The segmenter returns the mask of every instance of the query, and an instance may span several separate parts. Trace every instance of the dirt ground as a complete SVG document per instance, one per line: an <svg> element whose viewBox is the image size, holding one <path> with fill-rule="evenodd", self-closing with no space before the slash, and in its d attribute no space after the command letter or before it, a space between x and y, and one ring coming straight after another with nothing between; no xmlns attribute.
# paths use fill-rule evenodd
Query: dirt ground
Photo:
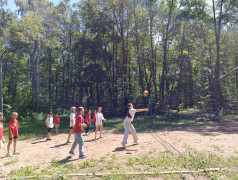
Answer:
<svg viewBox="0 0 238 180"><path fill-rule="evenodd" d="M120 146L123 136L123 132L104 131L104 138L98 139L94 142L94 133L92 132L87 136L83 136L85 141L84 146L84 152L87 158L93 158L98 159L103 156L111 156L112 154L116 154L117 158L123 160L131 156L141 156L149 154L153 155L155 149L157 152L165 150L165 147L157 140L159 139L172 145L181 152L185 151L185 147L189 146L199 151L203 151L215 153L225 157L238 156L238 122L224 122L217 125L181 128L167 129L151 133L150 132L138 133L140 144L138 145L133 145L133 140L131 134L129 137L128 146L125 150ZM70 156L69 153L72 143L65 145L68 134L61 134L52 136L52 141L45 141L45 137L41 137L17 142L17 150L21 152L21 154L17 155L17 161L15 164L11 164L1 167L2 171L9 172L14 169L18 169L22 167L29 166L40 165L40 170L50 165L54 158L59 162L65 163L67 162L78 163L86 160L78 159L79 154L78 147L76 148L74 156ZM11 161L16 157L6 157L7 148L6 145L0 150L0 162L3 163ZM72 134L71 141L74 141L74 136ZM11 151L14 149L11 146Z"/></svg>

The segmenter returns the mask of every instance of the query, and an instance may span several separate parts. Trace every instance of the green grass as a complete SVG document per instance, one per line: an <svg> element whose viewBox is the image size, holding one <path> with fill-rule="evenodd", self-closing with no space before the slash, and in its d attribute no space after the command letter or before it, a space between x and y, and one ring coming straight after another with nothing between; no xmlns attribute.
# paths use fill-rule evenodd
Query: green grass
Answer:
<svg viewBox="0 0 238 180"><path fill-rule="evenodd" d="M150 122L150 116L136 116L136 117L133 122L134 127L135 127L138 132L142 132L147 131L152 129L157 130L163 129L166 128L181 127L197 126L207 124L212 124L215 122L210 122L208 123L204 121L197 121L197 119L195 118L190 118L186 117L184 118L176 116L170 115L163 115L159 116L154 116L153 121L153 126ZM124 118L116 118L112 119L108 119L107 122L104 123L104 129L111 130L111 129L120 131L124 130L124 123L123 125Z"/></svg>
<svg viewBox="0 0 238 180"><path fill-rule="evenodd" d="M157 154L152 156L144 155L140 157L129 157L119 163L117 155L113 155L104 161L99 160L103 158L95 159L86 159L85 161L78 164L68 163L63 164L58 163L56 159L51 160L52 164L47 167L39 172L40 166L31 166L23 167L17 170L12 170L9 177L20 177L34 175L40 177L40 175L49 175L56 179L70 179L67 174L78 173L106 173L110 172L112 174L101 177L103 179L139 179L148 178L148 176L142 175L125 175L124 172L139 172L137 171L146 172L144 171L155 172L151 176L155 178L158 177L165 179L180 179L187 175L177 174L171 174L163 175L158 173L165 171L180 170L193 170L209 168L227 168L227 170L220 172L213 172L201 173L198 175L211 178L212 179L218 179L222 177L226 179L237 179L237 174L233 170L238 168L238 157L233 157L226 159L218 155L210 153L203 152L199 152L195 150L188 149L183 153L176 157L171 156L171 154L166 151L162 151ZM119 172L122 175L114 175Z"/></svg>
<svg viewBox="0 0 238 180"><path fill-rule="evenodd" d="M4 163L4 167L5 166L17 163L18 162L18 158L17 157L13 157L15 158L11 160Z"/></svg>

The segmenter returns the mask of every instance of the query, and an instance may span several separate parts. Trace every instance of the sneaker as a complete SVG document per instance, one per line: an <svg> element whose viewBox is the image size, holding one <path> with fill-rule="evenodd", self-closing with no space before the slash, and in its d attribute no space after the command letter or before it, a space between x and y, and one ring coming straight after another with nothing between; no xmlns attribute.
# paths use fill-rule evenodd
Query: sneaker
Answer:
<svg viewBox="0 0 238 180"><path fill-rule="evenodd" d="M100 138L103 138L103 136L100 136Z"/></svg>
<svg viewBox="0 0 238 180"><path fill-rule="evenodd" d="M80 155L79 158L82 159L86 158L86 156L84 155Z"/></svg>
<svg viewBox="0 0 238 180"><path fill-rule="evenodd" d="M13 151L13 155L17 155L21 153L19 151L15 151L14 153Z"/></svg>
<svg viewBox="0 0 238 180"><path fill-rule="evenodd" d="M49 141L53 139L51 139L46 139L46 141Z"/></svg>
<svg viewBox="0 0 238 180"><path fill-rule="evenodd" d="M125 148L126 148L126 144L122 143L120 144Z"/></svg>
<svg viewBox="0 0 238 180"><path fill-rule="evenodd" d="M14 156L10 153L9 153L5 156L7 157L11 157Z"/></svg>
<svg viewBox="0 0 238 180"><path fill-rule="evenodd" d="M73 142L67 141L66 144L71 143Z"/></svg>
<svg viewBox="0 0 238 180"><path fill-rule="evenodd" d="M138 141L133 143L136 145L139 145L139 142Z"/></svg>
<svg viewBox="0 0 238 180"><path fill-rule="evenodd" d="M71 151L68 153L74 155L74 152Z"/></svg>

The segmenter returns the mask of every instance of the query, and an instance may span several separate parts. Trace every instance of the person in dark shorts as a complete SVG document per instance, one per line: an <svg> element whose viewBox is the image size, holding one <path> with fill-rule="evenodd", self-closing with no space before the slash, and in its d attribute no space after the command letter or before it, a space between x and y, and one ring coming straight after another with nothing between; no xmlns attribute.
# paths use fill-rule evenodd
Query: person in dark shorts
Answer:
<svg viewBox="0 0 238 180"><path fill-rule="evenodd" d="M7 155L5 156L9 157L13 157L11 156L20 154L20 152L16 150L16 146L18 135L19 137L18 130L19 124L17 119L18 115L17 111L12 113L12 118L9 122L9 140L7 148ZM12 155L10 152L10 147L12 143L12 139L14 142L14 150Z"/></svg>
<svg viewBox="0 0 238 180"><path fill-rule="evenodd" d="M51 140L50 136L51 138L51 133L54 127L53 118L53 114L54 113L50 112L47 117L45 123L46 126L48 130L48 132L47 136L46 141Z"/></svg>

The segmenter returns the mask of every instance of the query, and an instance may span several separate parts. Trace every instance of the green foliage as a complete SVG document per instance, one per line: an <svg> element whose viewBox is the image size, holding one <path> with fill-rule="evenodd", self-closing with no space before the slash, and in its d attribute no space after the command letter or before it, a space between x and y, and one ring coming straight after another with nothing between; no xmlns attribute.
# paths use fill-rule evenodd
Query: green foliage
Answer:
<svg viewBox="0 0 238 180"><path fill-rule="evenodd" d="M35 171L39 169L41 167L38 165L36 166L30 166L22 167L18 170L13 170L9 173L12 175L17 176L30 176L35 174Z"/></svg>
<svg viewBox="0 0 238 180"><path fill-rule="evenodd" d="M48 0L34 0L28 1L16 0L18 12L10 12L2 8L6 1L0 1L0 59L3 63L3 87L4 103L10 107L4 106L4 112L8 120L11 111L19 112L21 121L29 121L42 118L42 115L35 115L33 111L47 113L50 109L69 110L71 106L84 106L90 109L94 109L98 106L103 106L104 116L120 116L125 115L126 103L133 102L138 107L148 107L149 98L142 97L142 93L145 89L149 90L156 111L161 109L157 103L166 98L191 90L213 81L217 70L218 54L222 55L220 61L219 77L237 66L237 4L236 0L226 1L217 0L215 6L215 17L212 13L213 9L205 0L170 0L154 1L85 0L75 4L73 9L68 1L63 1L56 6ZM215 114L215 89L213 85L182 97L174 98L166 104L162 104L164 110L182 111L192 110L188 113ZM219 109L223 109L223 113L232 110L237 110L238 102L237 77L235 71L220 82L217 103ZM216 30L214 22L220 22L221 31L218 38L222 40L219 50L216 46L217 39L214 35ZM35 108L39 102L39 108ZM40 87L36 89L38 83Z"/></svg>

